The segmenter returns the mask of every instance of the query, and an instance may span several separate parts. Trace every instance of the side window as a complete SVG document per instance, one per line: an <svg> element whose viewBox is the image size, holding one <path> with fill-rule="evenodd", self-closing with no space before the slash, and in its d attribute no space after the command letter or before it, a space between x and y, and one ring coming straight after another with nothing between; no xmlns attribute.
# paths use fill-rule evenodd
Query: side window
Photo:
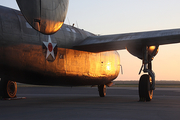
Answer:
<svg viewBox="0 0 180 120"><path fill-rule="evenodd" d="M71 29L74 34L76 34L76 31L73 29Z"/></svg>
<svg viewBox="0 0 180 120"><path fill-rule="evenodd" d="M71 30L67 27L66 26L66 31L71 32Z"/></svg>

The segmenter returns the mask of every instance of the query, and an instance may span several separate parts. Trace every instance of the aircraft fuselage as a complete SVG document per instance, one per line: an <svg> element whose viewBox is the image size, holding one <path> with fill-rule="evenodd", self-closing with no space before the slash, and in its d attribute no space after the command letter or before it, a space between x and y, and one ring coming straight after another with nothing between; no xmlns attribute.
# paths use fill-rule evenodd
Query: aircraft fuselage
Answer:
<svg viewBox="0 0 180 120"><path fill-rule="evenodd" d="M81 42L89 36L94 36L94 34L85 31L65 24L62 27L58 32L52 35L44 35L33 29L26 21L21 13L21 12L0 6L0 77L23 83L46 85L76 86L85 85L95 85L108 84L118 76L120 68L120 61L118 52L114 51L106 52L94 53L90 52L80 51L72 49L73 46Z"/></svg>

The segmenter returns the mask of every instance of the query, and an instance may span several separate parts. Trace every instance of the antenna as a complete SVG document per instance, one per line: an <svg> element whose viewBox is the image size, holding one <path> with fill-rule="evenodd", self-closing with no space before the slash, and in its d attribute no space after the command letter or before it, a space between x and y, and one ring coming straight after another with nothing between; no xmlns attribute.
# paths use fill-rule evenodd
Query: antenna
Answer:
<svg viewBox="0 0 180 120"><path fill-rule="evenodd" d="M78 23L76 20L77 28L79 28Z"/></svg>
<svg viewBox="0 0 180 120"><path fill-rule="evenodd" d="M70 25L69 17L68 19L67 17L68 21L69 25Z"/></svg>

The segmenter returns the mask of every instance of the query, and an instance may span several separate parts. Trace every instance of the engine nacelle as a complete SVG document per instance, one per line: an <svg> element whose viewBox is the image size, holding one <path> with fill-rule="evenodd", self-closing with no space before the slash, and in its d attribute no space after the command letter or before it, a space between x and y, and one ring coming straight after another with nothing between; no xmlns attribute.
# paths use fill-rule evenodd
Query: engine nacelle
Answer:
<svg viewBox="0 0 180 120"><path fill-rule="evenodd" d="M142 50L144 50L144 46L133 45L129 45L131 46L126 47L127 51L134 56L138 57L139 59L143 59L143 53L146 52ZM153 59L157 54L159 50L159 46L148 46L148 56L152 58L151 60L153 60Z"/></svg>
<svg viewBox="0 0 180 120"><path fill-rule="evenodd" d="M44 34L52 34L56 32L60 29L63 24L65 20L68 8L69 0L16 0L22 13L29 24L35 29L40 32Z"/></svg>

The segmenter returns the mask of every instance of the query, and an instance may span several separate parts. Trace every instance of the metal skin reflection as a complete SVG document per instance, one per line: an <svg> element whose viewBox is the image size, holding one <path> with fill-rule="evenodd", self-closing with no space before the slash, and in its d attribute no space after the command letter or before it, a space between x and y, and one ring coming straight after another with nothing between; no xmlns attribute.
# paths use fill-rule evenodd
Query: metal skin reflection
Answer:
<svg viewBox="0 0 180 120"><path fill-rule="evenodd" d="M58 22L46 20L42 20L41 19L42 23L45 23L43 24L36 25L39 27L34 27L35 29L45 34L52 34L58 31L62 26L64 22Z"/></svg>
<svg viewBox="0 0 180 120"><path fill-rule="evenodd" d="M45 35L38 32L30 27L20 12L0 6L0 10L1 11L0 16L0 75L2 79L6 78L6 79L23 83L42 85L72 86L91 85L95 85L108 84L118 76L120 68L120 60L118 52L115 51L95 53L76 50L71 49L73 46L82 41L89 36L96 36L93 34L85 31L68 25L63 25L61 29L56 33L52 35ZM6 15L10 17L2 17L6 14Z"/></svg>
<svg viewBox="0 0 180 120"><path fill-rule="evenodd" d="M43 51L42 46L36 45L23 44L19 45L5 47L1 47L0 52L0 58L1 56L0 62L1 74L4 69L8 69L2 73L8 72L7 76L2 76L17 82L35 84L42 85L62 85L69 86L73 85L74 86L89 85L108 84L117 77L119 73L120 67L119 55L116 51L99 53L94 53L86 52L75 50L70 49L58 48L56 58L53 62L46 61L46 56L43 55ZM28 52L27 48L30 48ZM64 56L61 59L60 56Z"/></svg>
<svg viewBox="0 0 180 120"><path fill-rule="evenodd" d="M62 26L65 20L66 16L68 10L69 0L28 0L16 0L18 4L19 8L20 8L23 15L28 22L33 28L42 33L47 35L56 33Z"/></svg>
<svg viewBox="0 0 180 120"><path fill-rule="evenodd" d="M149 54L151 55L153 53L156 48L156 46L150 46L149 49ZM159 48L158 48L155 54L155 55L159 52Z"/></svg>

